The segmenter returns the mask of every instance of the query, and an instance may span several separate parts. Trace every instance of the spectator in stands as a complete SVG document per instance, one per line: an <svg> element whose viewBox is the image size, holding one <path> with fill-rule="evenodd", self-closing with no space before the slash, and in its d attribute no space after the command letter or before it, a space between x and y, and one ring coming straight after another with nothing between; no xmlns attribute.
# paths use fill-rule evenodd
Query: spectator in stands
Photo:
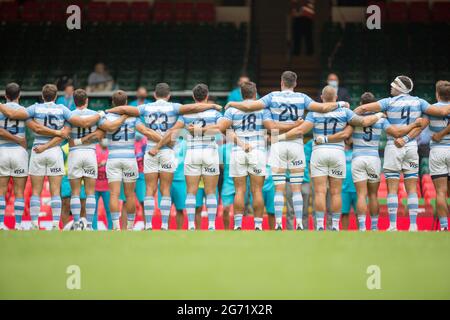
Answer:
<svg viewBox="0 0 450 320"><path fill-rule="evenodd" d="M67 84L64 88L64 95L57 98L56 104L60 104L65 106L71 110L72 111L76 109L76 107L74 103L73 95L74 91L74 86L71 84Z"/></svg>
<svg viewBox="0 0 450 320"><path fill-rule="evenodd" d="M292 31L293 44L292 49L292 54L297 56L301 54L302 44L303 39L305 39L306 50L306 54L310 56L314 54L314 46L313 33L315 12L314 9L314 0L291 0Z"/></svg>
<svg viewBox="0 0 450 320"><path fill-rule="evenodd" d="M136 106L136 107L141 105L150 103L151 102L148 98L148 93L146 88L144 87L139 87L136 92L136 97L137 99L133 101L128 105L132 106Z"/></svg>
<svg viewBox="0 0 450 320"><path fill-rule="evenodd" d="M330 73L327 78L327 83L328 85L333 87L337 90L338 94L338 101L347 101L345 102L351 103L351 99L350 95L348 91L345 87L341 86L340 85L339 78L337 74L335 73ZM318 97L318 101L322 101L321 98L321 92L320 92Z"/></svg>
<svg viewBox="0 0 450 320"><path fill-rule="evenodd" d="M97 63L95 66L94 71L89 75L88 80L88 87L86 88L88 92L95 92L110 91L113 89L114 83L113 79L106 69L106 66L102 63Z"/></svg>
<svg viewBox="0 0 450 320"><path fill-rule="evenodd" d="M244 74L242 74L239 78L237 82L237 87L232 90L229 94L228 97L228 102L232 102L231 101L235 102L239 102L243 101L243 100L241 92L241 88L242 84L246 83L251 81L248 75ZM259 96L257 93L257 98L259 98Z"/></svg>
<svg viewBox="0 0 450 320"><path fill-rule="evenodd" d="M106 165L108 157L107 139L103 139L96 147L96 151L98 167L98 175L95 186L96 208L95 213L93 221L93 229L96 230L98 229L98 209L99 199L102 198L104 207L106 212L107 220L107 229L112 231L112 220L109 205L110 195L106 173Z"/></svg>

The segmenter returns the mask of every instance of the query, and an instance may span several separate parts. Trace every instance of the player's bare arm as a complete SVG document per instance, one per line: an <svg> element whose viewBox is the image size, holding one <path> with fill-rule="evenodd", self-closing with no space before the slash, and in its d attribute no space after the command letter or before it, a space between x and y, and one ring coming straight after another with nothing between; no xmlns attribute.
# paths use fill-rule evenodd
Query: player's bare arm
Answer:
<svg viewBox="0 0 450 320"><path fill-rule="evenodd" d="M47 136L58 137L65 139L69 139L70 133L66 134L64 130L55 130L42 125L35 120L34 119L26 123L27 127L37 134L43 135Z"/></svg>
<svg viewBox="0 0 450 320"><path fill-rule="evenodd" d="M279 135L277 140L280 141L289 140L297 138L300 135L304 135L313 129L314 125L313 123L308 121L304 121L301 125L294 128L286 133Z"/></svg>
<svg viewBox="0 0 450 320"><path fill-rule="evenodd" d="M439 106L430 105L426 110L425 113L432 116L441 117L445 117L449 115L450 115L450 105L442 106L437 107Z"/></svg>
<svg viewBox="0 0 450 320"><path fill-rule="evenodd" d="M241 147L244 151L248 153L248 152L252 151L252 148L250 144L246 143L239 138L236 133L232 130L231 129L227 136L235 144Z"/></svg>
<svg viewBox="0 0 450 320"><path fill-rule="evenodd" d="M121 115L127 115L133 117L138 117L140 116L140 112L138 108L131 106L118 106L120 107L116 107L106 110L109 113L113 113Z"/></svg>
<svg viewBox="0 0 450 320"><path fill-rule="evenodd" d="M27 147L27 142L25 136L23 139L22 137L11 134L8 130L1 128L0 129L0 137L7 140L14 142L20 145L25 148Z"/></svg>
<svg viewBox="0 0 450 320"><path fill-rule="evenodd" d="M372 102L374 103L370 103L363 105L360 106L355 109L354 112L359 115L363 115L367 113L374 112L380 112L381 110L381 105L377 102Z"/></svg>
<svg viewBox="0 0 450 320"><path fill-rule="evenodd" d="M417 118L415 122L405 126L396 126L392 125L387 128L386 131L387 134L395 138L400 138L406 135L411 131L416 128L418 128L422 127L422 122L423 118Z"/></svg>
<svg viewBox="0 0 450 320"><path fill-rule="evenodd" d="M379 112L373 115L365 116L355 115L349 122L350 125L354 126L363 127L367 127L371 126L377 122L379 120L384 117L385 117L385 113Z"/></svg>
<svg viewBox="0 0 450 320"><path fill-rule="evenodd" d="M350 106L347 102L343 101L338 101L340 102L330 102L326 103L312 102L311 103L308 108L309 110L314 112L325 113L330 112L338 108L338 107L342 107L349 108Z"/></svg>
<svg viewBox="0 0 450 320"><path fill-rule="evenodd" d="M349 138L350 138L353 133L354 129L352 125L347 125L342 131L328 136L320 136L315 139L316 144L332 143L336 143L341 142Z"/></svg>
<svg viewBox="0 0 450 320"><path fill-rule="evenodd" d="M59 137L55 137L45 144L39 145L38 145L33 148L34 152L39 153L41 153L47 150L57 146L61 144L66 139ZM63 135L64 134L69 135L70 133L71 128L67 126L65 126L62 131L64 131Z"/></svg>
<svg viewBox="0 0 450 320"><path fill-rule="evenodd" d="M89 144L95 143L101 140L105 137L105 133L103 130L99 129L97 129L97 130L87 135L80 139L79 139L80 144L88 145ZM75 141L74 139L70 139L69 142L69 146L72 147L76 146Z"/></svg>
<svg viewBox="0 0 450 320"><path fill-rule="evenodd" d="M432 136L432 140L435 142L440 142L446 135L450 134L450 123L446 128L439 132L433 134Z"/></svg>
<svg viewBox="0 0 450 320"><path fill-rule="evenodd" d="M125 121L128 117L127 115L122 115L121 117L113 121L106 120L100 127L103 131L110 132L116 131L117 129L121 127L121 126Z"/></svg>
<svg viewBox="0 0 450 320"><path fill-rule="evenodd" d="M4 114L7 118L11 119L20 120L25 120L29 118L28 113L27 113L25 108L21 108L15 109L11 108L4 104L0 104L0 112Z"/></svg>
<svg viewBox="0 0 450 320"><path fill-rule="evenodd" d="M99 113L98 114L87 117L74 116L69 119L68 121L73 125L77 127L86 128L92 127L93 126L101 119L102 115L103 114Z"/></svg>
<svg viewBox="0 0 450 320"><path fill-rule="evenodd" d="M136 126L137 131L144 135L145 136L152 141L159 142L162 138L162 136L154 130L151 129L147 127L143 124L140 124Z"/></svg>
<svg viewBox="0 0 450 320"><path fill-rule="evenodd" d="M166 133L162 138L149 152L150 155L155 156L159 151L162 147L170 143L171 142L176 140L176 138L184 127L184 123L177 121L173 127L166 132Z"/></svg>
<svg viewBox="0 0 450 320"><path fill-rule="evenodd" d="M222 106L218 105L219 104L207 103L195 103L193 104L188 104L180 106L179 113L182 114L189 114L201 112L209 110L214 109L218 111L222 111Z"/></svg>
<svg viewBox="0 0 450 320"><path fill-rule="evenodd" d="M406 145L409 141L414 139L418 137L424 129L428 126L429 122L429 120L424 118L422 121L422 126L420 127L418 127L410 131L406 136L399 138L397 138L394 142L395 145L399 148L400 148Z"/></svg>
<svg viewBox="0 0 450 320"><path fill-rule="evenodd" d="M256 100L254 101L232 102L228 103L225 108L228 109L229 107L233 107L244 112L248 112L257 111L261 110L265 108L265 104L261 101L260 100Z"/></svg>
<svg viewBox="0 0 450 320"><path fill-rule="evenodd" d="M275 132L284 133L289 131L303 124L304 120L300 117L297 121L290 123L270 121L265 121L264 123L264 127L271 132Z"/></svg>

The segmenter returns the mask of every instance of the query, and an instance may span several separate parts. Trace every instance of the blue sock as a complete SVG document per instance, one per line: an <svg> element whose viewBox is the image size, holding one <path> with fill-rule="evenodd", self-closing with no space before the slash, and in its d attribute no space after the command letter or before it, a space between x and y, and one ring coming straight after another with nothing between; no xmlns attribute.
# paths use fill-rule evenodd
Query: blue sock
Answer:
<svg viewBox="0 0 450 320"><path fill-rule="evenodd" d="M74 222L78 222L80 219L81 206L80 197L78 196L72 196L70 202L70 210L71 210L74 221Z"/></svg>
<svg viewBox="0 0 450 320"><path fill-rule="evenodd" d="M144 210L145 224L148 228L149 225L151 228L152 224L152 220L154 212L155 206L154 196L146 196L144 200Z"/></svg>
<svg viewBox="0 0 450 320"><path fill-rule="evenodd" d="M325 213L324 212L320 212L316 211L315 214L316 222L316 226L317 230L322 229L324 230L325 229L324 222Z"/></svg>
<svg viewBox="0 0 450 320"><path fill-rule="evenodd" d="M395 224L397 220L398 202L398 198L397 194L388 194L387 202L390 224L393 225Z"/></svg>
<svg viewBox="0 0 450 320"><path fill-rule="evenodd" d="M237 228L241 228L242 230L242 224L243 214L235 214L234 217L234 226L235 230Z"/></svg>
<svg viewBox="0 0 450 320"><path fill-rule="evenodd" d="M6 204L4 196L0 196L0 223L4 223L4 219L6 207Z"/></svg>
<svg viewBox="0 0 450 320"><path fill-rule="evenodd" d="M187 194L186 202L186 210L188 218L189 226L190 227L195 227L195 215L196 203L196 199L195 195L191 194Z"/></svg>
<svg viewBox="0 0 450 320"><path fill-rule="evenodd" d="M41 203L40 201L40 197L36 196L32 196L30 200L30 214L32 222L37 223L39 215Z"/></svg>
<svg viewBox="0 0 450 320"><path fill-rule="evenodd" d="M258 217L254 218L255 229L258 228L258 229L262 229L263 218L259 218Z"/></svg>
<svg viewBox="0 0 450 320"><path fill-rule="evenodd" d="M51 199L51 206L53 219L53 223L55 224L59 223L61 215L62 202L60 196L53 196Z"/></svg>
<svg viewBox="0 0 450 320"><path fill-rule="evenodd" d="M215 228L215 223L217 211L217 199L215 194L210 194L206 196L206 204L208 216L208 222L209 226L208 227L209 229L214 228Z"/></svg>
<svg viewBox="0 0 450 320"><path fill-rule="evenodd" d="M284 205L284 196L283 192L277 192L276 191L274 200L275 212L276 223L279 224L282 222L282 216Z"/></svg>
<svg viewBox="0 0 450 320"><path fill-rule="evenodd" d="M342 213L332 213L332 227L336 229L339 229L339 225L341 214Z"/></svg>
<svg viewBox="0 0 450 320"><path fill-rule="evenodd" d="M378 230L378 215L374 215L376 216L371 216L371 230L374 231Z"/></svg>
<svg viewBox="0 0 450 320"><path fill-rule="evenodd" d="M297 225L302 224L303 216L303 200L302 193L300 192L293 192L293 196L292 197L294 210L296 219L296 223Z"/></svg>
<svg viewBox="0 0 450 320"><path fill-rule="evenodd" d="M23 198L16 198L14 204L14 208L15 218L16 224L20 224L22 222L22 218L24 213L25 207L25 203Z"/></svg>
<svg viewBox="0 0 450 320"><path fill-rule="evenodd" d="M416 224L419 206L418 205L418 197L417 193L412 193L408 194L408 207L410 218L410 224Z"/></svg>
<svg viewBox="0 0 450 320"><path fill-rule="evenodd" d="M88 224L92 224L94 217L97 204L96 205L96 200L95 195L88 195L86 199L86 219L88 223Z"/></svg>
<svg viewBox="0 0 450 320"><path fill-rule="evenodd" d="M168 228L169 219L170 215L170 212L172 204L171 197L163 197L161 198L160 207L162 219L162 227L164 228Z"/></svg>
<svg viewBox="0 0 450 320"><path fill-rule="evenodd" d="M448 228L448 217L439 217L439 221L440 223L441 229L446 228Z"/></svg>

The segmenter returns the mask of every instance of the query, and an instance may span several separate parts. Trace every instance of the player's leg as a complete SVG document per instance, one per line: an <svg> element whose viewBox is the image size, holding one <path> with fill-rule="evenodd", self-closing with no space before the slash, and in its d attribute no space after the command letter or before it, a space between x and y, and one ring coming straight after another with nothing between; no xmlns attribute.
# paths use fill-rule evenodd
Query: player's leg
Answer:
<svg viewBox="0 0 450 320"><path fill-rule="evenodd" d="M303 221L303 204L302 185L304 177L304 168L300 169L292 169L290 175L290 182L292 194L292 198L296 221L296 230L304 230Z"/></svg>
<svg viewBox="0 0 450 320"><path fill-rule="evenodd" d="M32 185L32 195L30 201L30 214L32 225L32 229L37 229L39 228L38 221L41 205L41 195L43 187L44 178L46 177L42 176L32 176L34 175L30 176Z"/></svg>
<svg viewBox="0 0 450 320"><path fill-rule="evenodd" d="M242 221L245 208L245 196L247 185L247 176L243 176L239 177L233 177L235 189L234 206L234 230L242 230Z"/></svg>
<svg viewBox="0 0 450 320"><path fill-rule="evenodd" d="M58 228L59 230L59 224L61 215L62 203L60 192L61 192L61 184L63 176L59 175L61 176L48 176L48 178L50 186L51 202L51 206L53 219L53 229L57 230Z"/></svg>
<svg viewBox="0 0 450 320"><path fill-rule="evenodd" d="M89 178L85 177L84 180L84 185L86 196L86 202L85 206L86 210L86 214L87 224L86 229L88 230L92 230L92 225L95 213L96 212L97 202L95 194L95 186L96 180L92 178Z"/></svg>
<svg viewBox="0 0 450 320"><path fill-rule="evenodd" d="M74 179L70 180L71 192L72 190L70 201L70 210L71 210L75 225L75 228L78 228L78 224L80 219L81 209L80 193L81 185L81 178L76 178L78 179Z"/></svg>
<svg viewBox="0 0 450 320"><path fill-rule="evenodd" d="M351 209L351 196L349 192L342 192L341 196L342 202L342 214L341 219L342 229L344 230L348 230L349 224L349 217Z"/></svg>
<svg viewBox="0 0 450 320"><path fill-rule="evenodd" d="M262 190L264 183L265 178L265 174L261 176L251 175L250 174L251 190L253 198L254 219L255 225L255 230L262 231L262 227L264 210L264 202Z"/></svg>
<svg viewBox="0 0 450 320"><path fill-rule="evenodd" d="M4 223L5 212L6 208L6 201L5 197L10 177L8 176L1 176L0 179L0 230L8 230Z"/></svg>
<svg viewBox="0 0 450 320"><path fill-rule="evenodd" d="M326 208L326 200L327 186L328 176L319 176L313 177L314 191L314 205L316 222L316 226L317 230L324 230L325 226L324 225L324 219Z"/></svg>
<svg viewBox="0 0 450 320"><path fill-rule="evenodd" d="M275 218L276 224L275 228L278 230L282 230L282 218L284 206L285 196L284 198L285 193L286 183L286 169L280 168L276 168L272 167L272 177L274 182L275 188L275 195L274 199L275 205Z"/></svg>
<svg viewBox="0 0 450 320"><path fill-rule="evenodd" d="M387 202L388 210L390 225L388 231L397 231L397 223L398 201L398 193L400 174L399 172L395 172L385 171L386 180L388 189L388 195Z"/></svg>
<svg viewBox="0 0 450 320"><path fill-rule="evenodd" d="M217 175L204 175L203 178L205 186L206 202L207 211L208 215L208 230L215 230L215 224L218 204L217 199L217 188L219 177L218 173Z"/></svg>
<svg viewBox="0 0 450 320"><path fill-rule="evenodd" d="M302 221L304 230L309 230L309 204L311 192L311 187L309 182L307 183L303 183L302 186L303 207L303 217Z"/></svg>
<svg viewBox="0 0 450 320"><path fill-rule="evenodd" d="M331 202L330 206L332 214L332 230L339 231L339 225L342 208L342 200L341 196L342 192L342 185L343 179L339 178L329 177L330 190Z"/></svg>
<svg viewBox="0 0 450 320"><path fill-rule="evenodd" d="M145 230L152 230L152 221L154 213L155 207L155 195L157 191L158 173L145 173L146 189L146 195L144 201L144 212L145 226Z"/></svg>
<svg viewBox="0 0 450 320"><path fill-rule="evenodd" d="M419 180L415 177L408 177L406 173L405 176L405 181L404 179L405 186L408 196L407 202L408 204L408 208L410 219L410 226L409 231L417 231L417 217L419 209L419 203L417 191L417 180Z"/></svg>
<svg viewBox="0 0 450 320"><path fill-rule="evenodd" d="M132 230L134 225L136 214L136 207L135 186L135 182L125 182L123 183L125 196L126 199L125 206L127 214L127 230Z"/></svg>
<svg viewBox="0 0 450 320"><path fill-rule="evenodd" d="M187 191L186 202L186 210L188 218L188 230L195 230L196 226L195 227L196 207L196 196L198 189L200 180L200 176L186 176L186 187ZM200 228L200 224L197 224L197 227Z"/></svg>
<svg viewBox="0 0 450 320"><path fill-rule="evenodd" d="M369 180L368 186L369 208L369 210L371 218L371 230L374 231L378 230L379 205L378 198L378 191L380 183L379 182L375 182L371 183Z"/></svg>
<svg viewBox="0 0 450 320"><path fill-rule="evenodd" d="M15 229L20 231L21 227L21 223L25 208L24 197L24 192L27 180L27 177L15 177L13 178L14 182L14 191L15 197L14 206L15 224L16 222ZM0 180L0 184L3 185L3 184Z"/></svg>
<svg viewBox="0 0 450 320"><path fill-rule="evenodd" d="M169 226L169 221L172 204L171 191L170 192L173 179L173 172L160 172L160 191L162 196L160 204L160 208L162 217L162 223L161 230L168 230Z"/></svg>
<svg viewBox="0 0 450 320"><path fill-rule="evenodd" d="M120 199L119 201L121 186L121 181L109 181L108 184L110 192L110 203L111 217L113 226L113 230L120 230Z"/></svg>
<svg viewBox="0 0 450 320"><path fill-rule="evenodd" d="M361 231L365 231L365 222L367 211L367 207L368 187L367 180L363 180L354 183L356 188L357 196L356 212L358 221L359 230ZM344 201L343 199L343 203L344 205ZM344 209L343 212L344 214Z"/></svg>

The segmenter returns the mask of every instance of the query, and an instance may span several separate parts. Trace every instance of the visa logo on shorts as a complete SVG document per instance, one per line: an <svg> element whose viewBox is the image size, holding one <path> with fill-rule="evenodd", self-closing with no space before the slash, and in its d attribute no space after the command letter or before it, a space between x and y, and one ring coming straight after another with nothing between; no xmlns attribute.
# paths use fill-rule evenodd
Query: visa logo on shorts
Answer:
<svg viewBox="0 0 450 320"><path fill-rule="evenodd" d="M62 169L60 168L50 168L50 172L53 173L62 173Z"/></svg>
<svg viewBox="0 0 450 320"><path fill-rule="evenodd" d="M378 179L378 175L377 174L373 174L369 173L368 176L373 179Z"/></svg>
<svg viewBox="0 0 450 320"><path fill-rule="evenodd" d="M24 174L25 172L25 170L23 169L15 169L14 172L14 174Z"/></svg>
<svg viewBox="0 0 450 320"><path fill-rule="evenodd" d="M260 169L255 169L253 170L254 174L261 174L262 172L262 170Z"/></svg>
<svg viewBox="0 0 450 320"><path fill-rule="evenodd" d="M339 170L332 170L332 174L335 175L342 176L343 174L343 172Z"/></svg>
<svg viewBox="0 0 450 320"><path fill-rule="evenodd" d="M172 165L170 164L163 164L162 167L164 169L172 169Z"/></svg>
<svg viewBox="0 0 450 320"><path fill-rule="evenodd" d="M216 172L215 168L205 168L205 171L209 173L216 173Z"/></svg>
<svg viewBox="0 0 450 320"><path fill-rule="evenodd" d="M409 164L411 168L417 168L420 166L416 163L410 162Z"/></svg>
<svg viewBox="0 0 450 320"><path fill-rule="evenodd" d="M135 177L135 173L124 173L124 176L128 178Z"/></svg>
<svg viewBox="0 0 450 320"><path fill-rule="evenodd" d="M297 161L292 161L292 165L297 166L299 166L303 164L303 161L301 160L295 160Z"/></svg>
<svg viewBox="0 0 450 320"><path fill-rule="evenodd" d="M95 170L94 169L86 170L85 168L84 173L87 175L95 175Z"/></svg>

